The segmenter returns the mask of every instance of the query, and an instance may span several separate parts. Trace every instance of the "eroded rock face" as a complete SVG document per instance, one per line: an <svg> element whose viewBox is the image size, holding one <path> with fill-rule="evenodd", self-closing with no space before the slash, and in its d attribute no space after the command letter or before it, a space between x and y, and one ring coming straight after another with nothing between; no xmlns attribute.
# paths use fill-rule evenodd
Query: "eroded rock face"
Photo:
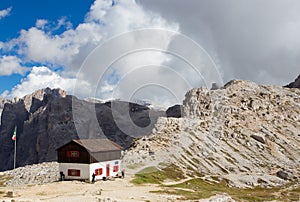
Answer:
<svg viewBox="0 0 300 202"><path fill-rule="evenodd" d="M56 146L49 144L49 135L51 135L51 124L56 124L57 119L53 118L60 114L51 113L49 109L53 100L51 97L57 97L57 99L64 99L64 93L60 94L61 90L59 89L45 89L37 91L31 95L26 96L22 99L14 98L12 102L5 104L1 118L0 135L0 160L1 158L0 170L5 170L13 168L14 142L11 138L16 125L17 129L17 161L16 165L19 166L33 163L37 163L50 160L55 156L55 148L53 152L48 152ZM61 135L57 131L53 131L57 136ZM52 117L55 121L51 122ZM63 108L63 102L61 107ZM48 115L52 116L49 118Z"/></svg>
<svg viewBox="0 0 300 202"><path fill-rule="evenodd" d="M31 94L24 96L23 98L25 105L26 110L31 113L33 113L43 105L43 101L45 102L47 101L43 99L50 95L55 98L65 98L67 94L66 91L65 91L61 89L55 89L45 88L47 89L42 89L38 90Z"/></svg>
<svg viewBox="0 0 300 202"><path fill-rule="evenodd" d="M1 98L0 96L0 117L1 117L2 112L4 108L5 103L11 103L11 101L7 99ZM0 124L1 126L1 121Z"/></svg>
<svg viewBox="0 0 300 202"><path fill-rule="evenodd" d="M182 117L182 105L175 105L173 106L168 108L166 112L167 117L171 117L178 118Z"/></svg>
<svg viewBox="0 0 300 202"><path fill-rule="evenodd" d="M293 83L292 81L290 84L289 84L284 87L293 88L300 88L300 74Z"/></svg>
<svg viewBox="0 0 300 202"><path fill-rule="evenodd" d="M225 85L222 89L209 90L205 88L193 89L187 93L183 105L183 117L178 119L174 118L160 118L153 132L149 137L136 141L133 148L124 157L125 164L160 165L167 162L177 165L185 173L189 176L206 176L215 175L229 180L234 186L243 187L260 185L262 186L279 185L285 182L275 174L279 168L283 169L299 181L300 173L300 99L300 90L271 86L261 86L249 81L234 80Z"/></svg>
<svg viewBox="0 0 300 202"><path fill-rule="evenodd" d="M105 104L87 102L66 94L66 92L60 89L44 89L36 92L21 99L15 99L10 103L5 103L1 119L2 123L0 127L0 170L13 169L14 142L11 139L15 125L17 128L17 167L21 166L38 163L56 160L56 150L57 148L73 139L98 138L102 138L106 137L126 148L132 143L133 137L139 136L138 131L129 128L126 132L122 131L115 122L115 118L112 114L112 102L104 103ZM119 112L118 117L119 124L126 126L129 119L139 127L144 128L142 135L150 134L157 118L163 114L162 112L155 112L146 107L128 102L115 101L113 109ZM149 113L152 113L153 121L152 123L149 118ZM74 121L74 112L80 115ZM94 121L91 115L97 116ZM97 126L101 126L100 130L96 130ZM129 114L129 118L124 115Z"/></svg>

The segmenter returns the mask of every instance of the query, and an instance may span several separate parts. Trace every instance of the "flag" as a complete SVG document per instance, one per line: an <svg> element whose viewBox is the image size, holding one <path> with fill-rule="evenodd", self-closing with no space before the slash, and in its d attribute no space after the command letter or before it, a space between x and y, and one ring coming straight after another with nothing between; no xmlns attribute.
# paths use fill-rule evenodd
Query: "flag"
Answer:
<svg viewBox="0 0 300 202"><path fill-rule="evenodd" d="M13 141L16 141L16 128L15 126L12 138Z"/></svg>

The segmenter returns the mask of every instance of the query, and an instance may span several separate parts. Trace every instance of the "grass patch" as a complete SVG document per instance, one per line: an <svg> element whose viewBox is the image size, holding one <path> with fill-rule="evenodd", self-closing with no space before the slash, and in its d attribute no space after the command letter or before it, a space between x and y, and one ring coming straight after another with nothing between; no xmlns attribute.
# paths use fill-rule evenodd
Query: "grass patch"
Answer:
<svg viewBox="0 0 300 202"><path fill-rule="evenodd" d="M281 194L283 198L284 199L288 199L290 201L300 201L300 186L298 187L297 187L293 189L286 191L281 192Z"/></svg>
<svg viewBox="0 0 300 202"><path fill-rule="evenodd" d="M219 181L219 177L217 176L211 176L211 179L215 181Z"/></svg>
<svg viewBox="0 0 300 202"><path fill-rule="evenodd" d="M173 164L161 169L159 169L155 167L150 167L146 168L139 172L135 174L135 178L131 181L132 183L138 185L151 183L152 184L160 184L165 180L169 179L172 180L177 181L181 179L184 179L185 177L180 169Z"/></svg>
<svg viewBox="0 0 300 202"><path fill-rule="evenodd" d="M143 164L131 164L126 167L129 169L134 169L144 166Z"/></svg>
<svg viewBox="0 0 300 202"><path fill-rule="evenodd" d="M146 174L156 172L159 170L155 167L148 167L138 172L137 174Z"/></svg>
<svg viewBox="0 0 300 202"><path fill-rule="evenodd" d="M231 187L228 187L225 179L218 183L214 183L210 182L198 178L194 179L176 185L164 186L165 190L155 192L160 193L174 194L180 196L182 200L196 200L201 199L208 198L217 194L227 193L229 195L234 199L238 201L260 202L267 201L277 200L282 201L298 201L300 196L300 187L296 187L292 189L286 191L286 187L281 187L265 188L257 187L244 189ZM180 190L182 188L185 190ZM190 189L192 191L187 191Z"/></svg>

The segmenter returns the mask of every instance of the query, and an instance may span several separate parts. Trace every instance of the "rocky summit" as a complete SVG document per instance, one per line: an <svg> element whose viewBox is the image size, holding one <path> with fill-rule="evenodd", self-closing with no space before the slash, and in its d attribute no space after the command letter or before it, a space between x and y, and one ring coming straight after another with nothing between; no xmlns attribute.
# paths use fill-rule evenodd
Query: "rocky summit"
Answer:
<svg viewBox="0 0 300 202"><path fill-rule="evenodd" d="M17 126L17 156L16 167L27 165L57 160L56 149L66 143L73 139L100 138L106 137L126 148L131 144L134 137L138 137L141 134L149 134L154 126L159 116L164 116L165 112L152 110L147 107L133 103L118 101L114 101L103 103L94 103L78 99L74 96L68 95L64 90L46 88L35 92L22 98L16 98L11 101L7 100L0 100L1 106L3 109L1 116L0 137L0 171L11 169L13 168L14 154L14 141L11 139L15 126ZM142 130L136 130L134 127L130 128L131 125L137 125ZM135 123L130 125L129 123Z"/></svg>
<svg viewBox="0 0 300 202"><path fill-rule="evenodd" d="M293 88L300 88L300 75L295 79L296 80L287 85L284 87Z"/></svg>
<svg viewBox="0 0 300 202"><path fill-rule="evenodd" d="M126 154L123 160L127 167L143 167L152 166L163 167L169 165L176 166L188 177L202 177L210 179L222 178L232 186L243 187L281 185L291 181L299 181L300 171L300 89L258 85L250 81L234 80L226 84L223 88L211 90L204 88L193 89L187 92L183 104L182 118L159 118L157 123L150 136L139 139L134 142L132 147Z"/></svg>

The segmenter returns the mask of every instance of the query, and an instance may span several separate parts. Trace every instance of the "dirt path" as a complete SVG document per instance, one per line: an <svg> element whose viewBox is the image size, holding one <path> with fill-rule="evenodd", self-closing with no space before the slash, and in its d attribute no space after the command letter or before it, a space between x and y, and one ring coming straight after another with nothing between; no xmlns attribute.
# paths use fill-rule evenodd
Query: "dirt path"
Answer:
<svg viewBox="0 0 300 202"><path fill-rule="evenodd" d="M94 184L85 183L77 181L68 181L58 182L41 185L31 185L15 187L4 187L0 188L0 201L10 202L13 198L17 202L32 202L39 201L56 202L67 202L69 201L76 202L111 201L111 202L116 201L128 202L141 201L149 201L153 202L158 201L173 201L178 197L169 195L150 193L150 191L154 191L162 189L157 185L152 185L136 186L129 182L132 178L132 176L128 176L127 175L125 179L116 179L113 181L98 181ZM14 195L14 198L4 197L8 191L13 191Z"/></svg>

